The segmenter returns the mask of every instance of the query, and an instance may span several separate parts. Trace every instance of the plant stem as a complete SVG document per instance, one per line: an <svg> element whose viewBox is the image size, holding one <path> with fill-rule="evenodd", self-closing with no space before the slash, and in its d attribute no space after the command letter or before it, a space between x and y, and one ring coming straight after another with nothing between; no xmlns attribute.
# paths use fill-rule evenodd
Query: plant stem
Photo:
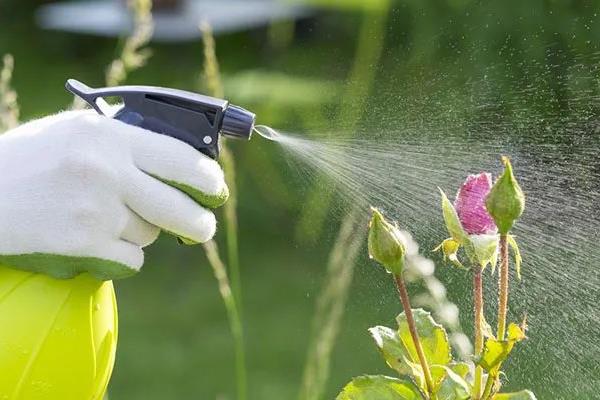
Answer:
<svg viewBox="0 0 600 400"><path fill-rule="evenodd" d="M489 375L488 374L488 379L486 383L485 384L485 388L483 391L483 395L481 396L481 400L485 400L489 399L489 398L492 393L492 387L494 383L495 378L493 376Z"/></svg>
<svg viewBox="0 0 600 400"><path fill-rule="evenodd" d="M433 390L432 375L425 357L418 333L413 315L407 290L403 279L400 274L393 274L394 278L401 302L403 306L411 336L423 371L426 384L429 393L432 399L436 399Z"/></svg>
<svg viewBox="0 0 600 400"><path fill-rule="evenodd" d="M353 277L355 262L365 238L367 223L361 219L361 209L354 209L344 218L334 245L330 253L327 268L327 276L317 299L312 324L311 341L303 374L298 400L318 400L322 398L330 372L331 356L340 330Z"/></svg>
<svg viewBox="0 0 600 400"><path fill-rule="evenodd" d="M13 128L19 124L19 109L16 92L11 87L11 82L14 69L14 57L10 54L4 54L2 61L2 65L0 69L0 133Z"/></svg>
<svg viewBox="0 0 600 400"><path fill-rule="evenodd" d="M499 296L498 319L498 323L497 340L505 340L506 324L508 305L508 282L509 278L508 265L508 250L507 235L503 233L500 237L500 260L499 283Z"/></svg>
<svg viewBox="0 0 600 400"><path fill-rule="evenodd" d="M243 316L241 280L238 241L237 195L237 189L235 177L235 163L233 155L227 143L222 143L220 159L224 172L226 181L229 189L229 198L223 207L224 211L227 251L227 257L230 274L231 285L238 307L239 313Z"/></svg>
<svg viewBox="0 0 600 400"><path fill-rule="evenodd" d="M247 372L246 368L242 318L241 280L240 275L238 244L237 201L237 193L235 179L235 164L233 155L223 140L220 160L223 168L230 195L228 201L224 206L224 210L227 251L227 258L229 266L230 279L227 275L227 270L220 258L216 244L204 247L209 260L215 257L222 266L221 274L226 279L227 291L220 290L228 311L229 321L235 343L236 375L238 390L238 400L245 400L247 396ZM211 25L204 20L200 25L204 48L204 80L208 93L215 97L224 98L224 91L216 51L216 47Z"/></svg>
<svg viewBox="0 0 600 400"><path fill-rule="evenodd" d="M230 273L230 277L233 293L237 303L239 313L242 314L242 303L241 282L239 262L238 237L237 200L237 195L235 175L235 162L233 155L226 142L225 138L221 138L221 144L220 161L225 175L225 179L229 189L229 198L223 207L224 211L226 237L227 245L227 259ZM221 78L220 69L216 53L216 46L211 26L204 20L200 25L204 47L204 81L208 94L214 97L221 98L225 96L223 84Z"/></svg>
<svg viewBox="0 0 600 400"><path fill-rule="evenodd" d="M475 356L477 357L481 355L483 348L483 333L482 329L483 317L483 298L482 275L481 267L475 266L473 272L473 291L474 313L475 351ZM482 372L483 372L481 367L477 366L475 370L474 382L472 390L472 400L479 400L481 394Z"/></svg>
<svg viewBox="0 0 600 400"><path fill-rule="evenodd" d="M152 12L152 6L153 4L151 0L132 0L127 2L129 8L133 16L133 29L130 35L126 37L123 45L118 55L108 66L105 73L106 86L115 86L120 84L125 81L131 72L144 66L151 55L150 49L146 47L152 38L154 30L154 22ZM70 108L73 110L83 110L86 106L86 102L77 96L74 96L72 104Z"/></svg>
<svg viewBox="0 0 600 400"><path fill-rule="evenodd" d="M375 83L377 71L373 66L378 64L383 52L390 6L387 1L382 1L380 9L365 9L358 32L357 44L354 58L341 99L340 109L335 118L335 126L343 126L347 136L353 136L368 107L369 95ZM321 234L325 225L325 221L334 199L334 190L323 190L323 180L328 178L323 174L315 183L304 202L309 206L304 209L296 229L296 234L300 239L308 242L316 240ZM316 129L322 129L322 125L318 125L313 113L307 113L309 127L312 126Z"/></svg>
<svg viewBox="0 0 600 400"><path fill-rule="evenodd" d="M318 298L313 323L313 331L299 396L299 400L317 400L321 398L330 373L331 354L338 335L352 281L356 258L365 234L367 230L357 228L361 223L358 209L354 209L345 217L334 246L330 254L327 276ZM337 118L348 133L354 131L365 110L364 104L368 101L368 95L375 77L376 69L369 67L377 64L382 52L389 7L385 6L378 14L366 13L363 18L350 82L344 94L340 111ZM323 190L322 185L314 188L307 201L311 205L301 218L297 227L300 238L318 237L318 233L322 230L326 212L333 197L332 193ZM343 119L349 115L351 120ZM315 119L312 113L309 119Z"/></svg>
<svg viewBox="0 0 600 400"><path fill-rule="evenodd" d="M203 244L207 258L212 268L218 283L218 287L226 309L230 327L234 342L236 362L236 374L238 399L243 400L247 398L246 392L247 388L243 327L236 301L233 295L227 274L227 269L220 257L217 245L213 239Z"/></svg>
<svg viewBox="0 0 600 400"><path fill-rule="evenodd" d="M488 400L491 398L493 386L497 376L493 376L490 374L487 379L485 388L483 394L481 398L483 400Z"/></svg>
<svg viewBox="0 0 600 400"><path fill-rule="evenodd" d="M497 340L505 340L507 313L508 309L509 271L508 242L508 238L507 234L501 234L499 243L500 251L499 291L498 321ZM491 398L494 384L498 379L497 373L490 373L488 377L482 398L484 400Z"/></svg>
<svg viewBox="0 0 600 400"><path fill-rule="evenodd" d="M149 49L144 49L151 39L154 29L154 24L152 14L152 0L133 0L129 2L129 6L133 14L133 30L130 36L127 37L125 41L119 57L112 61L108 67L106 73L105 78L107 86L116 86L123 82L127 77L130 72L143 66L150 55Z"/></svg>

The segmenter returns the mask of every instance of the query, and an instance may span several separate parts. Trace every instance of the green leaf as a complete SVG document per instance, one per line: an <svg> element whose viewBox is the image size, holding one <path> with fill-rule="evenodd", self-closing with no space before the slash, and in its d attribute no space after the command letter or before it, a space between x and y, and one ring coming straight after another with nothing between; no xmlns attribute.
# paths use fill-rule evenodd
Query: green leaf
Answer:
<svg viewBox="0 0 600 400"><path fill-rule="evenodd" d="M397 317L399 327L398 332L383 326L378 326L368 329L388 365L402 375L411 375L421 388L425 389L425 384L423 372L406 320L404 312ZM443 368L452 360L447 335L443 327L435 322L429 313L421 309L413 309L413 315L424 353L429 365L438 365ZM456 367L459 372L463 371L465 367L452 364L451 367ZM443 376L440 376L440 380L447 374L443 371Z"/></svg>
<svg viewBox="0 0 600 400"><path fill-rule="evenodd" d="M466 379L468 375L474 367L472 363L462 362L457 362L449 364L450 369L455 373L459 375L461 378Z"/></svg>
<svg viewBox="0 0 600 400"><path fill-rule="evenodd" d="M470 388L466 381L457 373L447 366L433 365L431 367L431 371L434 382L433 386L438 400L466 400L470 398Z"/></svg>
<svg viewBox="0 0 600 400"><path fill-rule="evenodd" d="M461 224L456 211L453 205L449 200L444 192L439 188L442 198L442 209L443 215L447 230L453 239L460 244L464 244L468 237Z"/></svg>
<svg viewBox="0 0 600 400"><path fill-rule="evenodd" d="M511 323L508 328L507 335L507 340L498 340L494 338L490 338L486 340L483 352L478 364L485 370L494 374L499 370L502 363L508 356L512 350L515 343L526 338L524 331L517 324Z"/></svg>
<svg viewBox="0 0 600 400"><path fill-rule="evenodd" d="M429 312L422 309L412 309L416 327L424 353L425 357L430 365L447 365L451 360L450 346L446 332L442 325L436 323ZM407 352L410 360L415 363L419 362L416 350L409 329L404 311L397 317L399 338Z"/></svg>
<svg viewBox="0 0 600 400"><path fill-rule="evenodd" d="M354 378L351 382L346 385L336 398L336 400L422 400L424 397L420 391L413 382L407 379L400 379L379 375L367 375Z"/></svg>
<svg viewBox="0 0 600 400"><path fill-rule="evenodd" d="M377 326L369 329L369 332L383 356L387 364L401 375L415 375L416 372L413 367L414 363L410 363L408 359L409 355L399 337L398 333L392 329L384 326Z"/></svg>
<svg viewBox="0 0 600 400"><path fill-rule="evenodd" d="M493 400L537 400L537 399L533 392L532 392L528 390L523 390L518 392L512 393L500 393L496 394L493 398Z"/></svg>
<svg viewBox="0 0 600 400"><path fill-rule="evenodd" d="M512 235L508 235L507 237L508 243L510 246L514 254L515 263L517 275L518 279L521 280L521 271L522 257L518 245L514 236Z"/></svg>

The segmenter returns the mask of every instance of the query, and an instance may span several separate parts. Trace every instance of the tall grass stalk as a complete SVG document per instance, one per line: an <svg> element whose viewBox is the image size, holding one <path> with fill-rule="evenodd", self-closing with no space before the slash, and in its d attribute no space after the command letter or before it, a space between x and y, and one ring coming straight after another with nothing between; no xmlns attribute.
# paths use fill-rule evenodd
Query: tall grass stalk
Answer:
<svg viewBox="0 0 600 400"><path fill-rule="evenodd" d="M311 341L303 376L302 384L299 396L299 400L313 400L322 398L329 377L331 353L335 344L340 328L354 271L354 264L359 251L365 240L367 223L361 217L361 210L355 210L344 219L336 240L329 257L326 280L317 300L312 327Z"/></svg>
<svg viewBox="0 0 600 400"><path fill-rule="evenodd" d="M143 66L151 54L150 50L145 47L151 39L154 28L152 13L152 0L129 0L129 7L133 15L133 29L131 35L126 38L119 56L108 66L105 77L107 86L115 86L121 84L127 77L130 72Z"/></svg>
<svg viewBox="0 0 600 400"><path fill-rule="evenodd" d="M247 384L246 380L245 357L245 353L243 345L243 328L235 299L232 292L225 265L220 257L218 248L216 242L212 240L203 245L208 260L213 270L214 275L217 280L220 294L225 305L228 317L228 320L234 341L236 362L236 369L237 391L238 399L243 400L247 399L246 388Z"/></svg>
<svg viewBox="0 0 600 400"><path fill-rule="evenodd" d="M17 93L12 89L11 84L14 67L14 57L10 54L5 54L3 57L3 63L0 72L0 133L13 128L17 126L19 122L19 108L17 100Z"/></svg>
<svg viewBox="0 0 600 400"><path fill-rule="evenodd" d="M350 136L354 134L361 119L377 74L377 67L382 54L388 17L388 6L375 10L366 10L360 28L355 56L346 87L343 94L339 112L336 118L336 127L341 128ZM315 239L320 236L329 207L333 199L334 191L324 190L323 180L328 177L319 178L309 194L306 202L309 206L305 210L297 227L297 237L306 240Z"/></svg>
<svg viewBox="0 0 600 400"><path fill-rule="evenodd" d="M132 13L133 19L133 26L131 34L126 38L119 54L108 66L105 73L105 82L107 86L115 86L123 83L126 79L129 73L144 66L151 54L151 50L145 47L149 42L152 37L154 26L152 14L152 0L129 0L128 5ZM77 110L87 107L85 101L75 95L70 109Z"/></svg>
<svg viewBox="0 0 600 400"><path fill-rule="evenodd" d="M230 194L228 201L224 206L224 214L229 271L233 292L238 304L238 309L242 312L242 296L240 270L239 261L238 238L237 197L237 190L235 176L235 161L225 138L221 138L221 144L220 161L225 173L225 178L228 185ZM220 70L216 53L216 48L213 34L210 25L206 22L202 22L200 26L202 33L204 48L204 66L203 81L209 95L220 98L225 96L224 90L220 74Z"/></svg>
<svg viewBox="0 0 600 400"><path fill-rule="evenodd" d="M202 80L205 87L209 95L221 98L224 98L224 89L220 73L220 69L216 53L216 46L211 25L206 21L201 21L199 28L202 34L203 46L204 66Z"/></svg>
<svg viewBox="0 0 600 400"><path fill-rule="evenodd" d="M239 400L245 400L247 396L247 376L243 327L241 320L242 301L238 243L237 194L235 178L235 165L232 153L228 148L226 142L222 139L220 155L220 161L225 174L225 179L229 188L229 198L224 207L225 228L229 269L231 281L227 278L227 270L221 261L220 273L229 287L231 284L231 289L226 292L221 289L221 295L226 305L231 330L235 345L237 393ZM224 98L224 90L220 75L220 71L215 49L215 42L210 25L206 22L201 22L200 29L202 34L204 49L204 66L203 81L207 89L208 94L220 98ZM213 264L216 256L220 260L215 243L205 247L209 261ZM209 251L215 253L209 256ZM233 305L227 305L233 301ZM219 285L223 285L220 280Z"/></svg>
<svg viewBox="0 0 600 400"><path fill-rule="evenodd" d="M361 210L352 210L343 220L338 236L330 254L325 283L318 298L312 326L311 344L309 348L299 395L299 400L318 400L322 398L330 372L330 360L332 351L339 332L353 275L357 255L366 234L366 222L359 217ZM386 7L380 12L365 12L359 35L359 40L351 73L338 116L339 125L347 128L348 132L354 132L364 111L364 107L376 74L373 65L377 65L382 52L388 11ZM319 184L309 196L310 211L303 215L298 228L301 233L314 232L315 227L323 226L326 211L332 199L332 193L324 192Z"/></svg>

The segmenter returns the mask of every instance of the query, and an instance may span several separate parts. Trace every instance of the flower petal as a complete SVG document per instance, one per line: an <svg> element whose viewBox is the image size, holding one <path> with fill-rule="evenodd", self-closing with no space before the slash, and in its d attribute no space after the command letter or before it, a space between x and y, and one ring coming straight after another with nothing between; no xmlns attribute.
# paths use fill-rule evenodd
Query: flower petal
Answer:
<svg viewBox="0 0 600 400"><path fill-rule="evenodd" d="M485 200L492 186L492 181L491 174L487 173L482 173L475 175L469 175L459 190L454 203L455 208L463 228L468 234L484 234L495 233L497 229L494 221L487 211L485 204Z"/></svg>

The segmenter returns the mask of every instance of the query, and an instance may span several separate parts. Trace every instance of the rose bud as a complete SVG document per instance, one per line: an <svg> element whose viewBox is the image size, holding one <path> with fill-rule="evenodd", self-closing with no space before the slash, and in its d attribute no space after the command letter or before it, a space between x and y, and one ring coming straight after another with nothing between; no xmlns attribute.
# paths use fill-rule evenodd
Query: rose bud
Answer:
<svg viewBox="0 0 600 400"><path fill-rule="evenodd" d="M488 234L492 234L496 233L497 229L493 219L488 212L485 205L485 200L489 193L492 186L492 181L491 174L487 173L481 173L477 175L469 175L458 191L454 204L460 222L465 232L470 235Z"/></svg>
<svg viewBox="0 0 600 400"><path fill-rule="evenodd" d="M507 157L501 157L505 167L504 173L498 178L488 194L485 202L487 210L492 217L501 234L507 234L513 226L515 222L522 214L524 209L525 201L524 195L513 173L510 161Z"/></svg>
<svg viewBox="0 0 600 400"><path fill-rule="evenodd" d="M383 216L376 208L372 208L372 217L369 225L368 246L369 256L376 261L384 266L388 272L398 275L402 272L406 250L403 242L401 233L397 227L387 222Z"/></svg>

